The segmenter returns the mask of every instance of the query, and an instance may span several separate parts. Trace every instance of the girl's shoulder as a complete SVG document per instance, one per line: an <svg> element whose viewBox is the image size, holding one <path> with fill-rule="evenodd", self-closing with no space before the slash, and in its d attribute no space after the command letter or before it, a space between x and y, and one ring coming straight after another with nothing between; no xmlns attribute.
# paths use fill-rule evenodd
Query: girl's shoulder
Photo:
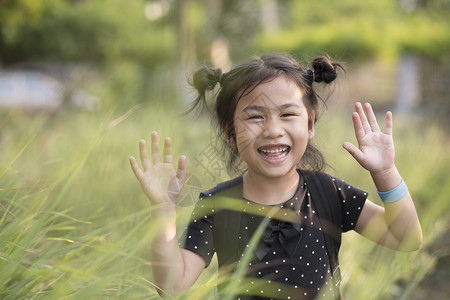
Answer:
<svg viewBox="0 0 450 300"><path fill-rule="evenodd" d="M239 207L242 203L242 185L243 181L242 176L240 176L233 179L219 183L214 187L210 189L204 191L200 193L199 200L196 205L197 212L200 212L200 216L204 211L210 211L216 215L222 216L224 214L221 212L227 211L231 208L235 209L235 207Z"/></svg>
<svg viewBox="0 0 450 300"><path fill-rule="evenodd" d="M298 173L302 176L304 181L311 184L316 184L320 186L326 186L331 187L330 182L336 190L338 188L341 186L349 186L349 185L345 180L341 179L322 171L318 170L309 170L297 169Z"/></svg>
<svg viewBox="0 0 450 300"><path fill-rule="evenodd" d="M200 198L202 199L215 196L219 194L235 194L241 192L241 196L242 194L242 188L243 178L244 177L240 176L230 180L222 182L218 184L214 187L210 189L204 191L200 193Z"/></svg>

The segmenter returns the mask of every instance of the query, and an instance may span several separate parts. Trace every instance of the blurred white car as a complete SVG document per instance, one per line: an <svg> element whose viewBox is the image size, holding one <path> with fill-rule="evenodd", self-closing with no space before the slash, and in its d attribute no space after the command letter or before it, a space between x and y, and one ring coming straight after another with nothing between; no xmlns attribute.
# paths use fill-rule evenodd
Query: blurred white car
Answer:
<svg viewBox="0 0 450 300"><path fill-rule="evenodd" d="M8 107L44 109L55 109L67 104L73 106L90 110L96 110L100 105L100 99L83 90L76 89L69 92L62 83L51 77L39 72L29 71L9 71L7 72L0 72L0 107Z"/></svg>

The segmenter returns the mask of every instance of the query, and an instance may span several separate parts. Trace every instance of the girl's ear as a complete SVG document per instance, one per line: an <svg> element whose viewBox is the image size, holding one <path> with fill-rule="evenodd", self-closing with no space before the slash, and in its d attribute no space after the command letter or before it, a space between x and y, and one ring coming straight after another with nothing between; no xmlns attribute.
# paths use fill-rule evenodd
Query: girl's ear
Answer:
<svg viewBox="0 0 450 300"><path fill-rule="evenodd" d="M315 130L314 128L315 118L315 114L313 111L311 114L311 118L309 119L308 130L308 136L309 140L312 140L314 137Z"/></svg>
<svg viewBox="0 0 450 300"><path fill-rule="evenodd" d="M223 128L227 143L230 147L235 147L236 145L234 138L232 137L228 129L228 127L224 127L226 128Z"/></svg>
<svg viewBox="0 0 450 300"><path fill-rule="evenodd" d="M313 124L312 128L309 129L309 140L312 140L314 137L314 126Z"/></svg>
<svg viewBox="0 0 450 300"><path fill-rule="evenodd" d="M235 147L236 145L235 141L234 140L234 139L227 137L227 142L230 147Z"/></svg>

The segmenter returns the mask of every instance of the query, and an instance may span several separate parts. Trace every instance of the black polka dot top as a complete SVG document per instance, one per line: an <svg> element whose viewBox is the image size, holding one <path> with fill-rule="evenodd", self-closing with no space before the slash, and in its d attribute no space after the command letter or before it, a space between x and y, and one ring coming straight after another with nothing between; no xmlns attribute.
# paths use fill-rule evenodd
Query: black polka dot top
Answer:
<svg viewBox="0 0 450 300"><path fill-rule="evenodd" d="M191 220L180 240L180 246L196 253L202 257L208 267L214 254L217 254L220 269L219 294L232 294L234 299L334 299L339 298L332 286L330 260L325 241L324 222L329 222L321 218L307 184L301 177L295 196L285 202L274 206L257 204L242 197L242 176L219 185L212 189L202 193L194 209ZM368 194L343 181L330 176L333 183L334 191L338 195L341 218L341 224L333 224L343 232L354 229ZM340 235L334 246L340 247Z"/></svg>

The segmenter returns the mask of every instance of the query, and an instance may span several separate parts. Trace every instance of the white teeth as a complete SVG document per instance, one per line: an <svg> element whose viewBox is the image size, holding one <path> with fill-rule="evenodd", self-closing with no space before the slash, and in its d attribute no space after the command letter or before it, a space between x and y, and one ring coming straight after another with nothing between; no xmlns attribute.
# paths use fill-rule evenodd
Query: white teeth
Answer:
<svg viewBox="0 0 450 300"><path fill-rule="evenodd" d="M276 153L283 152L287 151L288 148L283 148L283 149L267 150L262 149L261 151L265 153Z"/></svg>
<svg viewBox="0 0 450 300"><path fill-rule="evenodd" d="M278 159L286 156L288 152L289 147L284 147L286 148L272 149L273 150L261 149L259 150L262 155L266 157L269 157L269 155L267 154L272 154L270 157L271 159ZM277 156L272 155L275 153L279 153L278 154Z"/></svg>
<svg viewBox="0 0 450 300"><path fill-rule="evenodd" d="M270 156L271 159L278 159L286 156L287 154L287 152L281 152L279 155L275 156ZM263 153L264 156L268 157L270 157L265 154L267 153Z"/></svg>

